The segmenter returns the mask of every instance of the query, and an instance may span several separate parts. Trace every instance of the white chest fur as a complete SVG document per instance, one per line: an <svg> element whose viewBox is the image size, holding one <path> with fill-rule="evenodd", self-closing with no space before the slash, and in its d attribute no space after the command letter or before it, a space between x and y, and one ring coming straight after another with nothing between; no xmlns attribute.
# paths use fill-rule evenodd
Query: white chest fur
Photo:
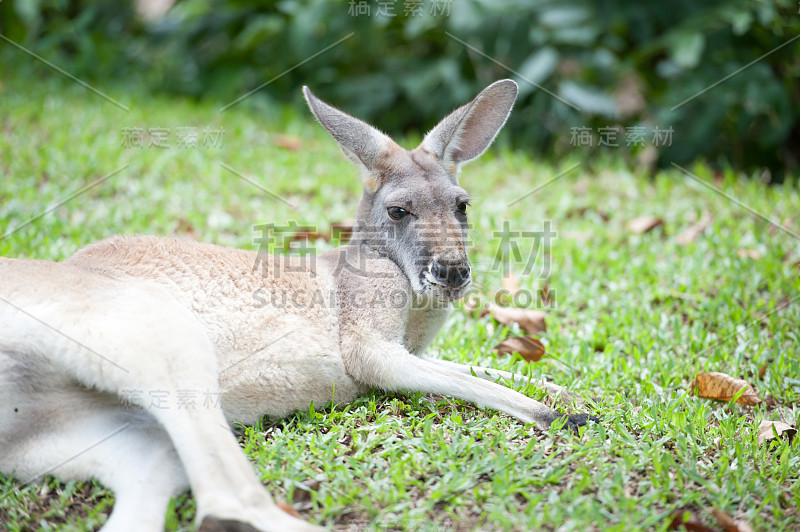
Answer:
<svg viewBox="0 0 800 532"><path fill-rule="evenodd" d="M412 353L418 356L422 355L426 348L433 340L449 316L452 310L452 306L448 303L436 301L430 302L426 305L422 305L417 301L409 312L404 339L406 348Z"/></svg>

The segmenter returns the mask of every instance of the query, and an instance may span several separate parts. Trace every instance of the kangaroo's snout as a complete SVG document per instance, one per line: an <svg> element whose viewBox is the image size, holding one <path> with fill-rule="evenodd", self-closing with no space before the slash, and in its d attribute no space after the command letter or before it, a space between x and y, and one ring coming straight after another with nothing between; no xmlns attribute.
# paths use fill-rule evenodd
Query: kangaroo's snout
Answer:
<svg viewBox="0 0 800 532"><path fill-rule="evenodd" d="M470 280L471 270L467 261L449 261L441 257L437 257L431 262L430 271L434 281L440 284L455 288L459 288L467 284Z"/></svg>

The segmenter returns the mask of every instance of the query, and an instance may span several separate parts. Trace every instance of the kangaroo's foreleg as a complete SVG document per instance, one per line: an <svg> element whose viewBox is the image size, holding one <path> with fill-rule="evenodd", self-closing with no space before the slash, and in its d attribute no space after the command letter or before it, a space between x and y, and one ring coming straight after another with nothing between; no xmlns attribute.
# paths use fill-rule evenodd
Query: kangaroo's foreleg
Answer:
<svg viewBox="0 0 800 532"><path fill-rule="evenodd" d="M545 405L524 395L502 385L470 375L458 370L413 355L399 345L388 342L374 342L360 347L349 361L349 370L355 378L367 384L391 391L415 391L448 395L501 411L527 423L534 423L541 428L547 428L554 420L563 416ZM574 430L585 424L590 417L585 414L569 415L567 425Z"/></svg>
<svg viewBox="0 0 800 532"><path fill-rule="evenodd" d="M467 375L473 375L479 378L495 382L500 378L513 382L516 386L524 386L529 384L545 389L551 397L560 397L562 401L566 402L575 401L580 404L584 402L583 398L568 391L562 386L544 380L492 368L488 368L469 364L462 364L423 355L422 359L442 367L454 370Z"/></svg>

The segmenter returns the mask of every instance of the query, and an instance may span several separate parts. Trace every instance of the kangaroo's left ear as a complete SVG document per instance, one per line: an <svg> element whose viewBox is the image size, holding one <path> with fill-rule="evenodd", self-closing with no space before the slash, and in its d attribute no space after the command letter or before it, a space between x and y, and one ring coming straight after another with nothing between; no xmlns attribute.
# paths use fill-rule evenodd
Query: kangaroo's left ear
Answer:
<svg viewBox="0 0 800 532"><path fill-rule="evenodd" d="M495 82L479 93L473 101L457 109L446 117L425 136L421 147L433 153L447 166L454 164L456 171L461 164L471 161L485 152L507 120L518 93L518 86L514 81L508 79Z"/></svg>
<svg viewBox="0 0 800 532"><path fill-rule="evenodd" d="M326 103L315 96L308 87L303 86L303 92L310 109L320 123L335 139L346 156L359 167L368 173L373 172L381 158L398 147L390 138L375 128L358 119L347 114Z"/></svg>

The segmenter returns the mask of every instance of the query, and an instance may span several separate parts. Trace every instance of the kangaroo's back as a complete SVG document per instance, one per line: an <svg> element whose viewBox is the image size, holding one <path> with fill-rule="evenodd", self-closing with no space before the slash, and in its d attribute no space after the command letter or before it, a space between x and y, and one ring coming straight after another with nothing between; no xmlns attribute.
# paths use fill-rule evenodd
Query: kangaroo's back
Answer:
<svg viewBox="0 0 800 532"><path fill-rule="evenodd" d="M64 263L112 278L152 282L162 285L213 330L225 323L241 339L247 329L270 328L285 314L300 315L307 319L328 323L334 305L301 305L303 294L325 294L327 300L334 291L330 276L316 270L312 261L304 261L297 257L273 255L197 242L189 239L148 236L115 236L83 248Z"/></svg>

